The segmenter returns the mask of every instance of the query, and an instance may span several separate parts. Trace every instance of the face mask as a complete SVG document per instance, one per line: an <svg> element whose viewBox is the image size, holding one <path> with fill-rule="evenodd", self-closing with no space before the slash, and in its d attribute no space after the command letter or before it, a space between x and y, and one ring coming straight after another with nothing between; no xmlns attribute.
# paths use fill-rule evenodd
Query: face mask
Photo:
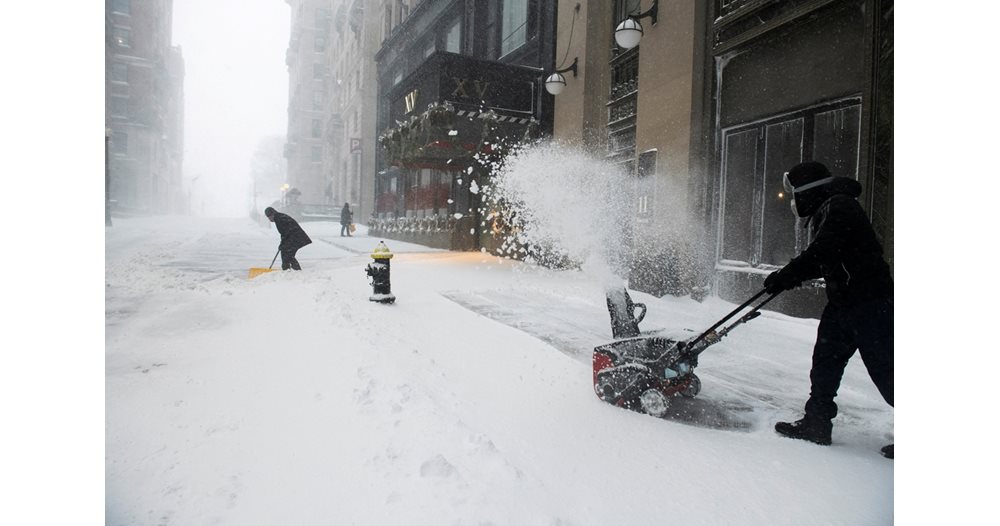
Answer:
<svg viewBox="0 0 1000 526"><path fill-rule="evenodd" d="M790 196L790 205L793 212L796 216L802 217L798 210L796 205L795 194L801 192L826 184L835 180L832 176L809 183L796 188L790 182L788 178L788 172L785 172L783 176L783 184L786 194Z"/></svg>
<svg viewBox="0 0 1000 526"><path fill-rule="evenodd" d="M783 186L785 191L785 195L789 196L789 201L791 210L795 216L799 216L798 211L796 207L795 194L795 190L788 179L788 172L785 172L783 176Z"/></svg>

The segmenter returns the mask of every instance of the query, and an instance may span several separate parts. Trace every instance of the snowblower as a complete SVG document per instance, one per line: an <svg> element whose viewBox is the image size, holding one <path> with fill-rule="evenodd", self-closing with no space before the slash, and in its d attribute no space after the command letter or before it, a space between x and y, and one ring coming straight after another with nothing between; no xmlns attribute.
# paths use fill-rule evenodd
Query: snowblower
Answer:
<svg viewBox="0 0 1000 526"><path fill-rule="evenodd" d="M600 399L613 405L659 417L666 415L672 395L694 397L701 391L701 381L694 373L700 353L719 341L734 328L760 315L760 309L778 295L772 294L726 328L721 326L764 295L766 291L762 290L698 336L681 341L655 335L627 337L595 348L593 356L593 379L595 392ZM626 291L624 295L608 293L608 308L611 313L614 336L619 337L618 327L622 324L620 313L629 311L632 303ZM627 302L627 306L620 305L623 301ZM644 309L639 320L646 314Z"/></svg>

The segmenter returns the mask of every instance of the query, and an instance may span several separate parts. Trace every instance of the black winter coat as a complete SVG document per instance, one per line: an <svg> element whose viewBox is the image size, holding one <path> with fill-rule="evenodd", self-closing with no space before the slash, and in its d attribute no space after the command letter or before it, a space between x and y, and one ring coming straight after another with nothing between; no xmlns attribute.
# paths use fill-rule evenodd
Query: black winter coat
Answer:
<svg viewBox="0 0 1000 526"><path fill-rule="evenodd" d="M292 249L297 250L311 243L311 239L294 219L286 214L278 212L275 212L273 216L274 223L281 237L279 249L286 250Z"/></svg>
<svg viewBox="0 0 1000 526"><path fill-rule="evenodd" d="M341 215L340 222L343 225L348 225L352 223L352 213L348 207L344 206L341 211Z"/></svg>
<svg viewBox="0 0 1000 526"><path fill-rule="evenodd" d="M809 223L814 239L807 248L779 271L788 282L797 283L821 277L825 280L828 299L832 303L840 305L851 305L871 298L893 296L893 283L888 265L882 257L882 248L877 239L868 217L856 199L861 194L861 185L852 179L839 177L832 182L810 191L816 194L805 197L814 199L818 204L810 216Z"/></svg>

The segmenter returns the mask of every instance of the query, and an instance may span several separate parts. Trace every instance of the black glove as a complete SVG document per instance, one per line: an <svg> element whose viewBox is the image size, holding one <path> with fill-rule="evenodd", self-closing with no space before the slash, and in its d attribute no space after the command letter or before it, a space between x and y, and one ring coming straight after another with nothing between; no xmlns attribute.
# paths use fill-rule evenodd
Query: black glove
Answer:
<svg viewBox="0 0 1000 526"><path fill-rule="evenodd" d="M771 294L775 294L783 291L792 289L799 285L799 282L782 269L771 273L767 277L764 282L764 288L767 293Z"/></svg>

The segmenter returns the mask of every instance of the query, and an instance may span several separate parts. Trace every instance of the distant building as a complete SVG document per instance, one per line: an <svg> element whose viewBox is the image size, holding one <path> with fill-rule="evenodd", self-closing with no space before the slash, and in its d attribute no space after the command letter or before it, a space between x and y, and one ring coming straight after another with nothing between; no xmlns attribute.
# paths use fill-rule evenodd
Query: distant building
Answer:
<svg viewBox="0 0 1000 526"><path fill-rule="evenodd" d="M289 74L288 126L285 156L288 162L287 175L288 191L298 190L297 200L302 203L319 204L328 201L329 176L323 172L324 150L330 146L324 137L325 122L329 114L335 81L330 70L330 64L325 52L330 38L332 0L285 0L291 7L291 22L289 46L286 53L286 63Z"/></svg>
<svg viewBox="0 0 1000 526"><path fill-rule="evenodd" d="M333 16L331 38L327 47L327 54L334 80L325 136L329 142L329 156L324 158L324 171L330 178L328 192L331 202L339 207L346 202L351 204L357 222L366 222L373 212L375 161L376 68L373 58L379 47L380 0L336 0L332 2Z"/></svg>
<svg viewBox="0 0 1000 526"><path fill-rule="evenodd" d="M172 0L106 0L106 120L110 135L110 196L115 214L158 214L183 212L187 206L181 187L183 156L183 97L184 65L180 48L171 46L172 18Z"/></svg>

